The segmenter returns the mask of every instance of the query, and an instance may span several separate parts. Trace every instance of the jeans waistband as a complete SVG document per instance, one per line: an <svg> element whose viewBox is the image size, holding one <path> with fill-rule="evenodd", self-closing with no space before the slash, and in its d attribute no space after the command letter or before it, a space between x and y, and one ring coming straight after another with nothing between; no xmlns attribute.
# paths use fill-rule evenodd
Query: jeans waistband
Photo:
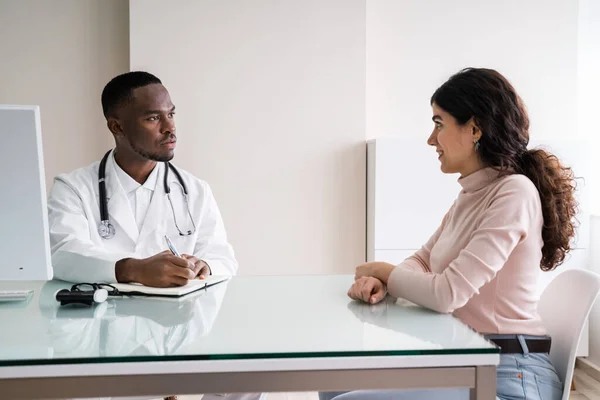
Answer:
<svg viewBox="0 0 600 400"><path fill-rule="evenodd" d="M550 336L518 335L520 334L491 334L489 335L484 335L485 338L500 347L501 353L518 353L526 355L530 353L550 353L551 341Z"/></svg>
<svg viewBox="0 0 600 400"><path fill-rule="evenodd" d="M519 335L525 339L529 340L533 340L550 339L550 336L546 335L542 336L536 335L529 335L509 334L484 334L485 339L518 339Z"/></svg>

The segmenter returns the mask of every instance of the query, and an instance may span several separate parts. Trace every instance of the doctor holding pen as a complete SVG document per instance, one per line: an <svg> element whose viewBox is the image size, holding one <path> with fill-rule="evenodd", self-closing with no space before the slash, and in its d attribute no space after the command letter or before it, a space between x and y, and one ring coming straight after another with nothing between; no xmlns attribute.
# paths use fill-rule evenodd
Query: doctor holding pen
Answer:
<svg viewBox="0 0 600 400"><path fill-rule="evenodd" d="M106 152L100 161L55 178L48 200L48 209L52 262L55 278L73 282L137 282L147 286L162 287L183 286L191 279L211 275L236 275L238 266L233 249L228 241L222 217L209 185L188 172L176 167L172 163L178 137L175 125L175 106L160 79L148 72L134 71L117 76L106 85L101 96L102 106L107 125L115 140L115 148ZM225 396L229 399L259 399L261 394L236 394ZM181 252L181 257L166 249L165 236L171 239L173 247ZM205 400L211 398L219 395L204 395Z"/></svg>
<svg viewBox="0 0 600 400"><path fill-rule="evenodd" d="M235 275L238 267L232 247L229 243L219 209L208 184L171 163L178 139L175 124L175 109L168 92L157 77L145 72L129 72L114 78L105 87L102 94L102 106L108 128L115 139L115 148L107 152L101 160L89 166L56 177L48 201L52 261L55 278L76 282L138 282L148 286L164 287L185 285L189 279L211 275ZM171 239L175 248L182 252L181 258L166 250L165 235Z"/></svg>

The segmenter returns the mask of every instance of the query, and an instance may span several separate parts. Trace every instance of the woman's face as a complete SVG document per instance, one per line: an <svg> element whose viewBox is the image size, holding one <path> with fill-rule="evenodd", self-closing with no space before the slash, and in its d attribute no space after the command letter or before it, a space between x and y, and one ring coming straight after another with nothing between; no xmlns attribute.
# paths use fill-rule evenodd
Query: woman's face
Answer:
<svg viewBox="0 0 600 400"><path fill-rule="evenodd" d="M449 174L458 173L465 177L483 167L475 148L475 142L481 137L481 133L479 129L471 120L461 126L454 117L440 108L434 103L432 106L434 127L433 131L427 141L428 144L435 147L441 164L441 171Z"/></svg>

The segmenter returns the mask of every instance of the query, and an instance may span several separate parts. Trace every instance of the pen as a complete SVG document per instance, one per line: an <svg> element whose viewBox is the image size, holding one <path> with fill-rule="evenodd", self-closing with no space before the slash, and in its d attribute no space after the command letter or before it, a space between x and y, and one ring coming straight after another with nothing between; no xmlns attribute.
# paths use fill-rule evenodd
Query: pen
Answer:
<svg viewBox="0 0 600 400"><path fill-rule="evenodd" d="M181 255L176 249L171 241L168 237L169 236L165 235L165 239L170 251L175 255L179 257L181 257Z"/></svg>

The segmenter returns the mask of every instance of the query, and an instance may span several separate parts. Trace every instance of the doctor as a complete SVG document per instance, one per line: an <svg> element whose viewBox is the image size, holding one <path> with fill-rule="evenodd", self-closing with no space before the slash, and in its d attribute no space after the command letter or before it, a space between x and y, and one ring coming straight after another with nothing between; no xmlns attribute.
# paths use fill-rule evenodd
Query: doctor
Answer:
<svg viewBox="0 0 600 400"><path fill-rule="evenodd" d="M108 128L114 137L116 148L106 153L102 161L57 177L54 182L48 202L52 262L55 278L75 282L138 282L149 286L164 287L185 285L189 279L213 275L235 275L238 267L232 247L229 243L219 209L208 184L189 173L170 164L176 146L175 109L168 92L157 77L145 72L130 72L115 77L105 87L102 93L102 105ZM169 237L183 257L178 257L166 250L165 234Z"/></svg>
<svg viewBox="0 0 600 400"><path fill-rule="evenodd" d="M107 152L101 161L56 178L48 200L49 221L52 262L55 278L75 282L138 282L148 286L165 287L185 285L189 279L213 275L235 275L238 267L232 247L228 242L223 222L214 197L208 184L185 171L171 165L177 140L174 118L175 108L166 89L158 78L146 72L130 72L115 77L105 87L102 93L102 105L108 128L115 139L115 149ZM252 394L204 395L204 400L217 398L253 400L264 398L261 393ZM177 257L167 250L166 234L183 257Z"/></svg>

